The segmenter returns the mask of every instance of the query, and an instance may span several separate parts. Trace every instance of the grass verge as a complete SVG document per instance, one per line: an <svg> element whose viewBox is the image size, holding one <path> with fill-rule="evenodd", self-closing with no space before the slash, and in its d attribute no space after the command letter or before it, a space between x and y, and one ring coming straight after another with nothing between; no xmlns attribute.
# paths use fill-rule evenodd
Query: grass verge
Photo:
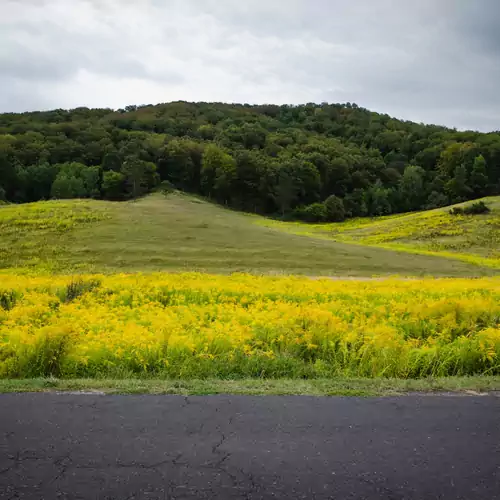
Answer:
<svg viewBox="0 0 500 500"><path fill-rule="evenodd" d="M225 394L240 395L293 395L316 396L391 396L419 392L430 394L448 392L460 394L483 393L500 390L500 377L473 376L467 377L429 378L416 380L349 378L305 380L263 380L257 379L235 380L162 380L126 379L122 380L102 379L68 379L44 378L15 380L11 379L0 380L0 393L45 392L101 392L107 394L142 394L203 395Z"/></svg>

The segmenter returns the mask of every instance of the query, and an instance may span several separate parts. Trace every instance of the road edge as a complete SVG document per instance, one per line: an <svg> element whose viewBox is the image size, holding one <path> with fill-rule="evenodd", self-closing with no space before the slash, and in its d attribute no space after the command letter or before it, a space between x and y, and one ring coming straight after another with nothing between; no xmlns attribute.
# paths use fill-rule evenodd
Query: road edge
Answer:
<svg viewBox="0 0 500 500"><path fill-rule="evenodd" d="M149 394L196 395L226 394L239 395L293 395L316 396L389 396L419 393L424 394L440 394L445 393L461 395L480 395L500 391L500 376L473 376L465 377L430 378L416 380L349 378L298 380L253 379L233 380L210 379L202 380L115 379L69 379L47 378L25 379L0 379L0 393L47 392L73 392L111 394Z"/></svg>

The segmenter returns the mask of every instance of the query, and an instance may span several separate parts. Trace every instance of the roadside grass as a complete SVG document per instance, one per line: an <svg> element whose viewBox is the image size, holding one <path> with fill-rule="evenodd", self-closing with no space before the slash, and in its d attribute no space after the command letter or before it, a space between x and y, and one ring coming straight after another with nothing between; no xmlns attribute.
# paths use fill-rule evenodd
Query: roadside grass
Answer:
<svg viewBox="0 0 500 500"><path fill-rule="evenodd" d="M0 269L11 269L18 273L103 273L173 271L194 271L224 274L243 272L255 274L292 274L316 276L370 277L375 276L429 276L472 277L494 275L495 271L488 267L434 255L409 255L405 247L402 252L362 245L353 237L345 238L347 242L334 242L330 236L331 228L305 226L304 231L314 233L315 238L304 237L294 226L284 226L260 217L235 212L191 196L175 193L167 196L157 193L135 201L121 203L90 200L79 200L40 202L26 205L8 205L0 208Z"/></svg>
<svg viewBox="0 0 500 500"><path fill-rule="evenodd" d="M119 380L109 379L71 379L43 378L16 380L0 380L0 393L47 392L92 392L110 394L117 394L198 395L230 394L235 395L291 395L314 396L358 396L363 397L404 395L414 393L432 394L437 393L449 393L469 395L484 394L500 390L500 377L474 376L476 377L461 377L429 378L417 380L387 379L347 378L304 380L272 380L264 379L230 380L211 379L203 380L153 380L131 378Z"/></svg>
<svg viewBox="0 0 500 500"><path fill-rule="evenodd" d="M260 219L255 223L281 230L289 234L295 234L370 247L382 248L419 255L440 256L494 269L500 270L500 197L490 197L482 199L490 209L490 213L481 215L450 215L450 207L422 212L382 217L353 219L342 223L322 224L309 224L294 222L284 222ZM454 206L463 206L471 203L467 202Z"/></svg>

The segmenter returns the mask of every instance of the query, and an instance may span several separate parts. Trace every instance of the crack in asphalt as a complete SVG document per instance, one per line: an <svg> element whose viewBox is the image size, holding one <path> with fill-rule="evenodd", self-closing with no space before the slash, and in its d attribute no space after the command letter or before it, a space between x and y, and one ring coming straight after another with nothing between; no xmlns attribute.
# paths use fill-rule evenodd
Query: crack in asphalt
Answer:
<svg viewBox="0 0 500 500"><path fill-rule="evenodd" d="M322 500L333 498L362 498L366 500L400 500L404 498L430 498L480 500L500 500L500 448L493 437L499 435L500 398L496 397L451 398L447 397L363 398L218 397L110 396L81 405L70 404L77 396L27 394L22 396L0 396L0 499L133 500L179 500L187 498L239 498L250 500L278 498ZM66 404L54 404L63 397Z"/></svg>
<svg viewBox="0 0 500 500"><path fill-rule="evenodd" d="M67 470L70 466L73 461L69 453L68 454L57 459L53 461L53 465L54 465L61 468L53 479L50 480L50 483L53 483L57 481L57 480L65 475ZM66 459L70 463L65 463Z"/></svg>

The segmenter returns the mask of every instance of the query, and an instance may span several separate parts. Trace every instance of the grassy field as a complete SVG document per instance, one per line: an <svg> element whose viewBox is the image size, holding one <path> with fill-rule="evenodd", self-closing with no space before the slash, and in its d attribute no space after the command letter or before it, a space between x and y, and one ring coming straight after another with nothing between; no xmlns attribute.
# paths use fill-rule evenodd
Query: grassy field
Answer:
<svg viewBox="0 0 500 500"><path fill-rule="evenodd" d="M331 227L306 226L305 231L318 237L310 238L290 233L304 231L303 226L278 224L259 217L234 212L195 198L174 193L166 198L158 193L135 202L116 203L90 200L54 201L0 207L0 269L15 269L19 271L69 273L81 272L114 273L118 272L197 271L216 273L246 272L268 274L304 274L314 276L345 276L362 277L396 275L409 276L485 276L496 273L490 267L439 256L412 255L404 251L396 251L330 240ZM345 241L360 243L356 238L348 236ZM338 234L347 234L339 230Z"/></svg>
<svg viewBox="0 0 500 500"><path fill-rule="evenodd" d="M49 390L101 390L107 392L133 392L203 394L226 392L252 394L371 395L440 390L500 390L500 282L498 260L498 198L487 200L493 211L487 216L453 217L445 210L328 225L282 223L235 212L190 196L155 194L133 202L117 203L87 200L56 201L0 206L0 391ZM415 279L386 278L391 274Z"/></svg>
<svg viewBox="0 0 500 500"><path fill-rule="evenodd" d="M489 207L491 212L483 215L465 216L456 216L449 213L450 207L423 212L375 218L355 219L340 223L312 225L308 224L279 222L260 218L258 224L279 229L290 234L296 234L318 238L323 238L333 241L360 245L367 247L382 248L422 255L435 255L500 270L500 196L482 199Z"/></svg>

